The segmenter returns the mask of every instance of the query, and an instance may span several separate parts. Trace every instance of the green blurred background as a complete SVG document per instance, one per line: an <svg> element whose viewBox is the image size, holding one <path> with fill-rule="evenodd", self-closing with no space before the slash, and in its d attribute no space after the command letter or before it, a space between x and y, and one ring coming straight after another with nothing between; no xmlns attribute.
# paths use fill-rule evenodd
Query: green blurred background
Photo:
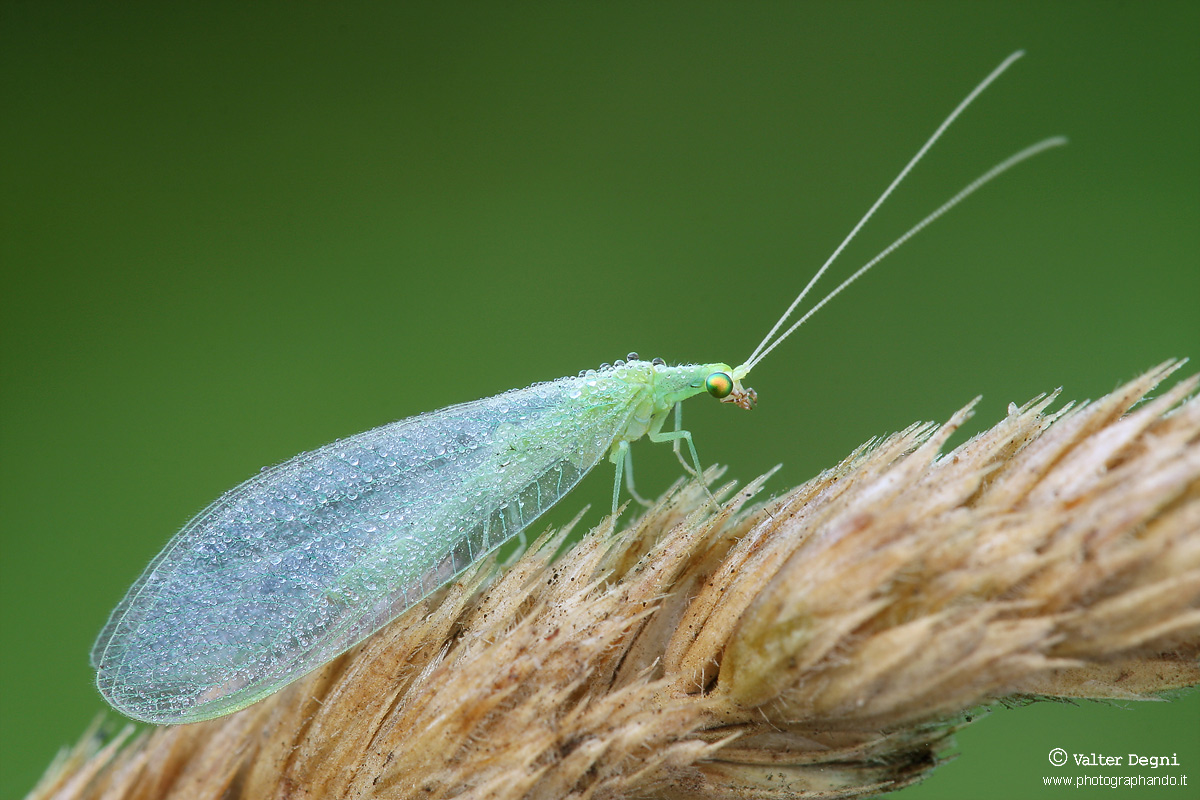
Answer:
<svg viewBox="0 0 1200 800"><path fill-rule="evenodd" d="M607 362L631 350L673 360L743 360L798 289L946 113L1012 49L1030 53L963 118L851 248L836 274L843 276L984 169L1033 140L1061 132L1073 143L1006 176L885 263L755 370L761 406L752 414L698 399L686 411L702 457L744 481L783 461L773 492L804 480L869 437L949 413L982 393L975 430L1002 417L1006 405L1063 385L1065 398L1093 397L1170 356L1200 355L1200 3L1114 3L388 4L75 5L7 1L0 12L2 193L2 526L3 660L0 797L21 796L53 756L103 710L86 658L95 633L140 569L191 514L262 466L367 427ZM1037 796L1048 750L1174 752L1200 783L1200 702L1193 694L1171 704L1050 706L998 711L959 737L962 757L906 797ZM636 445L639 487L655 493L680 474L668 448ZM559 522L590 501L589 525L606 506L611 476L602 470L557 510Z"/></svg>

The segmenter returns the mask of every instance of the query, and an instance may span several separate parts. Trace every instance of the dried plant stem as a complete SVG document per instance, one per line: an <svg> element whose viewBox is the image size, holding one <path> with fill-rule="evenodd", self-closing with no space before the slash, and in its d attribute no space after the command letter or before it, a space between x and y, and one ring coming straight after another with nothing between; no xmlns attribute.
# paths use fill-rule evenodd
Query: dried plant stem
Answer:
<svg viewBox="0 0 1200 800"><path fill-rule="evenodd" d="M628 530L615 535L603 524L556 560L567 530L545 536L508 570L479 567L329 666L245 711L212 722L151 731L120 747L128 730L106 744L94 730L50 769L33 798L365 797L612 798L848 797L887 792L927 776L968 708L1011 696L1138 698L1200 682L1200 403L1194 377L1139 405L1180 364L1168 362L1093 403L1047 413L1054 396L1033 401L947 455L939 454L971 407L941 426L918 425L858 450L833 469L776 499L750 507L766 476L734 492L715 515L696 484L679 486Z"/></svg>

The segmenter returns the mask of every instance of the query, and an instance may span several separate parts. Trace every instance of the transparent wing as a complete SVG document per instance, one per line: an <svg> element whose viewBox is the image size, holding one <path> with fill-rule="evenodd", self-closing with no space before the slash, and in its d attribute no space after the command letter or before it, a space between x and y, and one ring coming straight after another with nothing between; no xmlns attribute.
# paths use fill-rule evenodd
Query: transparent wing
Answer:
<svg viewBox="0 0 1200 800"><path fill-rule="evenodd" d="M630 400L619 391L588 395L583 379L565 378L396 422L294 457L226 493L187 524L150 565L115 610L91 652L100 690L112 705L133 718L160 723L194 722L243 708L342 653L528 525L566 493L603 457L630 414Z"/></svg>

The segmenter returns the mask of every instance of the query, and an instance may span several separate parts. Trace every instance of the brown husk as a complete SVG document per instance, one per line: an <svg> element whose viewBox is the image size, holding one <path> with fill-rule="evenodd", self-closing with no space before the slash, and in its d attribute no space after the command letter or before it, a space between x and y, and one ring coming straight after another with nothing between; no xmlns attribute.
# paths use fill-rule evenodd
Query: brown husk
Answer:
<svg viewBox="0 0 1200 800"><path fill-rule="evenodd" d="M599 526L556 560L567 531L546 535L509 569L480 566L320 671L242 712L204 723L109 737L92 730L50 768L31 798L625 798L850 797L888 792L926 777L970 708L1000 699L1038 697L1138 699L1200 681L1200 408L1194 376L1149 401L1147 394L1181 365L1170 361L1095 402L1047 413L1054 396L1034 400L945 456L939 451L970 413L970 405L943 425L918 425L857 450L842 463L776 499L750 506L766 475L727 496L718 514L695 482L677 487L626 531Z"/></svg>

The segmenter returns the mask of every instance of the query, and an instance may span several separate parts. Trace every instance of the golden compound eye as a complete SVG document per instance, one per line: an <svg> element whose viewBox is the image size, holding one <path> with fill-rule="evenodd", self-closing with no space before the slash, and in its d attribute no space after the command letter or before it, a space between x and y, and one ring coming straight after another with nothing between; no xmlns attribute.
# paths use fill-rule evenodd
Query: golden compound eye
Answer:
<svg viewBox="0 0 1200 800"><path fill-rule="evenodd" d="M705 388L707 392L715 398L722 399L730 395L734 387L733 379L727 373L721 372L716 372L709 375L705 380Z"/></svg>

